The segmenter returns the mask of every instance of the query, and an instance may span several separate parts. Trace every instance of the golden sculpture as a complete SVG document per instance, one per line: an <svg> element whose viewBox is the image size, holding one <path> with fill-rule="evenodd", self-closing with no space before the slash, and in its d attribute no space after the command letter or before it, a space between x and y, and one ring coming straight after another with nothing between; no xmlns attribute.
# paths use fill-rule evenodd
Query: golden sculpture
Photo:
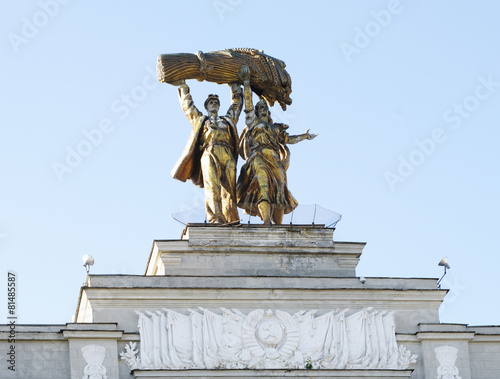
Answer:
<svg viewBox="0 0 500 379"><path fill-rule="evenodd" d="M236 127L242 108L242 93L240 85L236 83L230 84L232 103L226 115L219 118L218 114L220 103L217 95L209 95L204 104L209 116L203 115L195 106L184 79L170 84L178 84L179 99L183 110L192 125L191 134L182 155L172 171L173 178L183 181L189 179L196 185L205 189L205 204L207 221L211 223L239 223L239 216L236 204L236 165L238 154L238 136Z"/></svg>
<svg viewBox="0 0 500 379"><path fill-rule="evenodd" d="M310 134L308 129L304 134L291 136L286 132L288 125L273 123L269 110L268 103L272 105L277 101L284 110L291 104L291 79L286 70L284 62L255 49L228 49L204 54L200 51L196 54L163 54L158 57L157 72L159 81L178 86L179 98L183 110L192 125L191 135L181 157L172 171L173 178L183 181L189 179L196 185L205 189L206 220L211 223L230 224L239 222L237 205L250 215L258 216L267 224L282 224L283 214L288 214L297 206L297 202L288 190L286 172L288 168L290 154L287 144L294 144L303 140L316 138L317 134ZM204 80L220 84L225 83L231 87L231 105L226 115L218 117L220 103L217 95L209 95L204 105L209 115L204 115L194 105L186 79ZM246 119L246 125L239 139L236 127L243 105L243 94L240 86L243 82ZM238 153L246 160L236 183L236 165ZM262 99L253 107L252 90Z"/></svg>
<svg viewBox="0 0 500 379"><path fill-rule="evenodd" d="M252 74L250 81L251 89L259 96L263 98L272 106L277 100L283 110L293 102L290 97L291 89L291 78L285 69L286 64L282 61L264 54L263 50L241 48L204 53L200 51L195 54L184 53L159 55L157 63L157 73L159 81L163 83L175 83L180 80L191 79L204 80L221 84L239 82L238 72L242 66L248 66Z"/></svg>
<svg viewBox="0 0 500 379"><path fill-rule="evenodd" d="M249 78L250 74L248 67L243 67L240 72L244 83L244 92L246 119L246 125L240 136L239 153L246 162L241 169L237 184L237 194L238 206L248 214L260 217L267 224L281 224L284 214L290 213L298 204L288 189L286 172L289 165L290 152L286 144L294 144L307 139L314 139L318 134L310 134L308 129L304 134L291 136L286 131L289 125L273 123L267 103L262 99L253 108L252 95Z"/></svg>

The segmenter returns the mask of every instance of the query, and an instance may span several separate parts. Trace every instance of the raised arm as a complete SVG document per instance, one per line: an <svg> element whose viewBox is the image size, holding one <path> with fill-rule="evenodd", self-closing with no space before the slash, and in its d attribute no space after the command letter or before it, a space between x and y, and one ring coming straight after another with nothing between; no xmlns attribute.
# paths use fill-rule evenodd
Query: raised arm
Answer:
<svg viewBox="0 0 500 379"><path fill-rule="evenodd" d="M243 82L244 88L243 93L245 105L246 120L245 121L246 125L252 125L255 118L255 114L254 109L252 98L252 92L250 84L250 71L247 66L243 66L240 68L239 75L240 78Z"/></svg>
<svg viewBox="0 0 500 379"><path fill-rule="evenodd" d="M227 112L226 116L230 118L234 125L236 126L237 123L242 110L243 104L243 96L241 88L238 83L230 83L229 85L231 88L231 104Z"/></svg>
<svg viewBox="0 0 500 379"><path fill-rule="evenodd" d="M291 136L288 136L286 143L289 144L295 144L299 142L308 139L306 140L311 140L315 138L318 134L316 133L309 133L310 128L303 134Z"/></svg>
<svg viewBox="0 0 500 379"><path fill-rule="evenodd" d="M253 105L252 96L252 91L250 85L250 81L248 80L247 79L244 83L244 95L245 107L245 111L248 112L252 111L254 109Z"/></svg>
<svg viewBox="0 0 500 379"><path fill-rule="evenodd" d="M192 98L190 94L190 90L188 86L185 81L181 81L178 88L179 100L182 108L185 114L192 125L194 125L197 119L203 115L195 106Z"/></svg>

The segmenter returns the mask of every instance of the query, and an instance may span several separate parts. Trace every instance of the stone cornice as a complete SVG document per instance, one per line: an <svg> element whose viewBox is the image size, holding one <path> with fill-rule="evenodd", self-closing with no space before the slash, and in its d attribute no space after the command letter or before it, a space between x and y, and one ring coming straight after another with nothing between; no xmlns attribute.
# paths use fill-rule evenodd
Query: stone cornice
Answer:
<svg viewBox="0 0 500 379"><path fill-rule="evenodd" d="M121 339L124 331L112 331L90 330L63 330L62 333L65 339Z"/></svg>
<svg viewBox="0 0 500 379"><path fill-rule="evenodd" d="M417 332L416 335L419 341L442 340L460 340L471 341L474 337L474 333L468 332Z"/></svg>
<svg viewBox="0 0 500 379"><path fill-rule="evenodd" d="M348 278L316 277L279 277L257 276L176 276L172 275L164 276L120 275L89 275L89 286L83 289L94 288L222 288L298 288L311 289L366 290L386 290L403 291L407 290L416 291L428 290L445 295L449 290L439 290L436 286L436 279L418 278L407 279L403 278L376 278L367 277L365 283L361 283L359 278L353 277Z"/></svg>

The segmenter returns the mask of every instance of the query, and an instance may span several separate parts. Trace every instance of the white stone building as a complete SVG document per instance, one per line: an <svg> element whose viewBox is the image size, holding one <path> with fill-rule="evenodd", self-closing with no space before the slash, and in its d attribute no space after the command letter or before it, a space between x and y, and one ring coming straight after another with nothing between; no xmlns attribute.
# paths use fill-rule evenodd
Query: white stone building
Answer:
<svg viewBox="0 0 500 379"><path fill-rule="evenodd" d="M438 310L448 290L437 289L437 279L369 278L362 281L354 273L365 243L333 242L333 230L319 225L263 227L251 224L232 227L194 224L187 227L181 240L159 240L154 243L144 275L90 275L80 292L75 322L64 325L32 325L16 326L16 372L7 369L10 348L9 325L0 325L0 354L4 357L0 378L72 379L137 378L213 378L262 377L459 379L478 378L500 378L500 326L473 327L465 325L439 323Z"/></svg>

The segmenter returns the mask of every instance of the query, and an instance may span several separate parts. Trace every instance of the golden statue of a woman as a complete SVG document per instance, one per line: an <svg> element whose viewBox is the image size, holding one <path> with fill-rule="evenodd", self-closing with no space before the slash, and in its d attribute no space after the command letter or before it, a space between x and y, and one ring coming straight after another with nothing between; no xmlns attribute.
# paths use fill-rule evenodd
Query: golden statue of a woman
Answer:
<svg viewBox="0 0 500 379"><path fill-rule="evenodd" d="M286 132L288 125L273 123L267 103L263 100L259 101L254 108L252 100L252 92L250 86L250 70L246 67L242 67L240 75L244 83L244 97L245 101L246 125L240 136L239 153L246 162L242 168L239 176L236 189L238 206L248 214L260 217L267 224L282 224L283 215L289 213L299 205L288 189L286 172L288 168L290 152L286 144L293 144L308 139L314 139L318 134L311 134L308 129L304 134L292 136Z"/></svg>

